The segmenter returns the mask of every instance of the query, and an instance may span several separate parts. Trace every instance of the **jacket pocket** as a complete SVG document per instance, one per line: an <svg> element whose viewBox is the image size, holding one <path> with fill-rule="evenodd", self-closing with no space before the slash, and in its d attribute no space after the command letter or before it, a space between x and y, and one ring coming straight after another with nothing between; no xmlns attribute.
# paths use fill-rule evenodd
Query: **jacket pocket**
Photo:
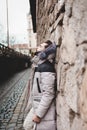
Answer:
<svg viewBox="0 0 87 130"><path fill-rule="evenodd" d="M37 84L38 92L41 93L41 91L38 78L36 78Z"/></svg>

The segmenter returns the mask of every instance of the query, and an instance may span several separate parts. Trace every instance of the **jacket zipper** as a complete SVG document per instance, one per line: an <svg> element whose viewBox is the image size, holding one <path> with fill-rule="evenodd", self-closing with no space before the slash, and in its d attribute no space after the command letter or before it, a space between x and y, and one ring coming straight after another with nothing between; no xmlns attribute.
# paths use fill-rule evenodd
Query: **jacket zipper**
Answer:
<svg viewBox="0 0 87 130"><path fill-rule="evenodd" d="M38 78L36 78L37 82L38 92L41 93L41 91Z"/></svg>

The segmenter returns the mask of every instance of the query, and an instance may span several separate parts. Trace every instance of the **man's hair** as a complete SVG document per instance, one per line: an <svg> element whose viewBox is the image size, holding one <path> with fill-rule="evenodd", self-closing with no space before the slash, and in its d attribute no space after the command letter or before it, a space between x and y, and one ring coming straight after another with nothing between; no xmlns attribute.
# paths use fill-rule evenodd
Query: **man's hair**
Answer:
<svg viewBox="0 0 87 130"><path fill-rule="evenodd" d="M47 44L45 47L45 48L49 47L52 43L50 40L46 40L48 41L43 42Z"/></svg>

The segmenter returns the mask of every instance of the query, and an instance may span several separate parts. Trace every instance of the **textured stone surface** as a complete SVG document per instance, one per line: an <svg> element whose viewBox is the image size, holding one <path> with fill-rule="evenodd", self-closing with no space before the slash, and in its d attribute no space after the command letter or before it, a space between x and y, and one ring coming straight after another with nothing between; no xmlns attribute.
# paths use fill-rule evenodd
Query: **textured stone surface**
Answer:
<svg viewBox="0 0 87 130"><path fill-rule="evenodd" d="M66 76L65 90L64 92L65 96L65 99L67 103L70 107L71 109L77 113L78 111L78 102L77 104L78 100L78 89L76 81L76 76L74 71L76 70L72 67L69 69L68 70Z"/></svg>
<svg viewBox="0 0 87 130"><path fill-rule="evenodd" d="M75 118L71 127L71 130L87 130L87 124L83 122L80 118L76 117Z"/></svg>
<svg viewBox="0 0 87 130"><path fill-rule="evenodd" d="M64 100L64 96L62 96L59 94L57 98L57 116L58 114L57 123L57 129L66 130L70 130L70 124L69 121L70 123L69 118L69 108Z"/></svg>
<svg viewBox="0 0 87 130"><path fill-rule="evenodd" d="M86 122L87 122L87 67L86 70L81 86L80 97L80 111L82 119Z"/></svg>
<svg viewBox="0 0 87 130"><path fill-rule="evenodd" d="M83 90L82 89L83 84L87 84L83 81L86 68L87 62L87 35L86 37L87 31L87 0L51 0L49 1L45 0L41 0L43 1L38 1L37 10L37 40L38 44L48 39L55 42L60 45L60 47L57 51L57 57L56 59L58 64L56 65L57 75L57 87L58 91L57 102L57 129L60 130L86 130L86 123L85 123L87 115L87 111L86 92L86 88L85 90L83 86ZM81 110L80 106L84 97L84 102L85 104L83 108L83 105ZM81 96L84 94L79 94L84 90L85 96ZM86 113L82 112L84 107L85 112ZM79 100L81 97L81 101Z"/></svg>

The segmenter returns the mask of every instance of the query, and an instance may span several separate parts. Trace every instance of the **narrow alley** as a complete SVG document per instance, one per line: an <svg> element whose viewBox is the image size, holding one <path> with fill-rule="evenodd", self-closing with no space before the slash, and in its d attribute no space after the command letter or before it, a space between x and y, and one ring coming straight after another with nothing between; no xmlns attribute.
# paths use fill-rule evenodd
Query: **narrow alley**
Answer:
<svg viewBox="0 0 87 130"><path fill-rule="evenodd" d="M56 113L55 120L55 125L57 128L57 130L87 130L87 35L86 37L87 31L87 0L1 0L0 7L0 130L24 130L23 123L27 113L27 108L29 109L30 102L27 103L29 94L28 83L30 77L31 71L31 66L33 62L35 63L34 67L37 65L38 68L37 62L44 59L43 57L47 58L51 61L49 56L47 52L45 54L44 52L47 46L43 46L44 50L38 50L38 46L49 41L56 47L54 64L56 69L56 84L54 82L54 86L56 85L56 91L57 95L55 105L56 103L56 109L55 109ZM32 81L31 88L35 83L35 96L37 91L41 95L36 99L37 96L33 99L36 104L35 109L40 107L40 113L39 110L35 111L35 114L33 118L29 115L31 119L31 123L27 123L28 117L25 124L26 130L30 127L27 126L30 125L32 129L32 120L36 123L34 129L39 130L48 130L48 126L47 121L51 120L51 116L54 112L53 112L48 116L46 115L48 111L47 107L50 102L40 96L45 95L41 93L46 93L44 89L41 91L40 86L48 91L53 89L48 89L47 84L51 83L52 79L47 80L50 75L43 76L38 73L49 72L46 67L42 70L38 69L36 79ZM46 125L44 125L43 121L45 114L46 116ZM38 54L39 58L34 59L35 54ZM56 130L50 126L49 130ZM43 112L42 106L45 106L44 109L45 112ZM33 73L31 79L35 78ZM45 83L44 87L42 87L42 83ZM50 93L45 97L49 97ZM47 106L42 104L47 103ZM43 54L42 55L41 58L39 54ZM38 122L40 125L36 126ZM47 127L45 129L41 126ZM32 112L28 113L33 115ZM45 77L46 81L43 79ZM26 95L28 91L28 96ZM43 102L40 100L43 99ZM41 106L37 104L43 105Z"/></svg>
<svg viewBox="0 0 87 130"><path fill-rule="evenodd" d="M25 93L27 85L28 80L30 75L30 71L32 70L29 69L27 69L25 70L15 74L9 79L0 85L0 130L23 130L23 123L25 115L24 110L25 110L26 102Z"/></svg>

